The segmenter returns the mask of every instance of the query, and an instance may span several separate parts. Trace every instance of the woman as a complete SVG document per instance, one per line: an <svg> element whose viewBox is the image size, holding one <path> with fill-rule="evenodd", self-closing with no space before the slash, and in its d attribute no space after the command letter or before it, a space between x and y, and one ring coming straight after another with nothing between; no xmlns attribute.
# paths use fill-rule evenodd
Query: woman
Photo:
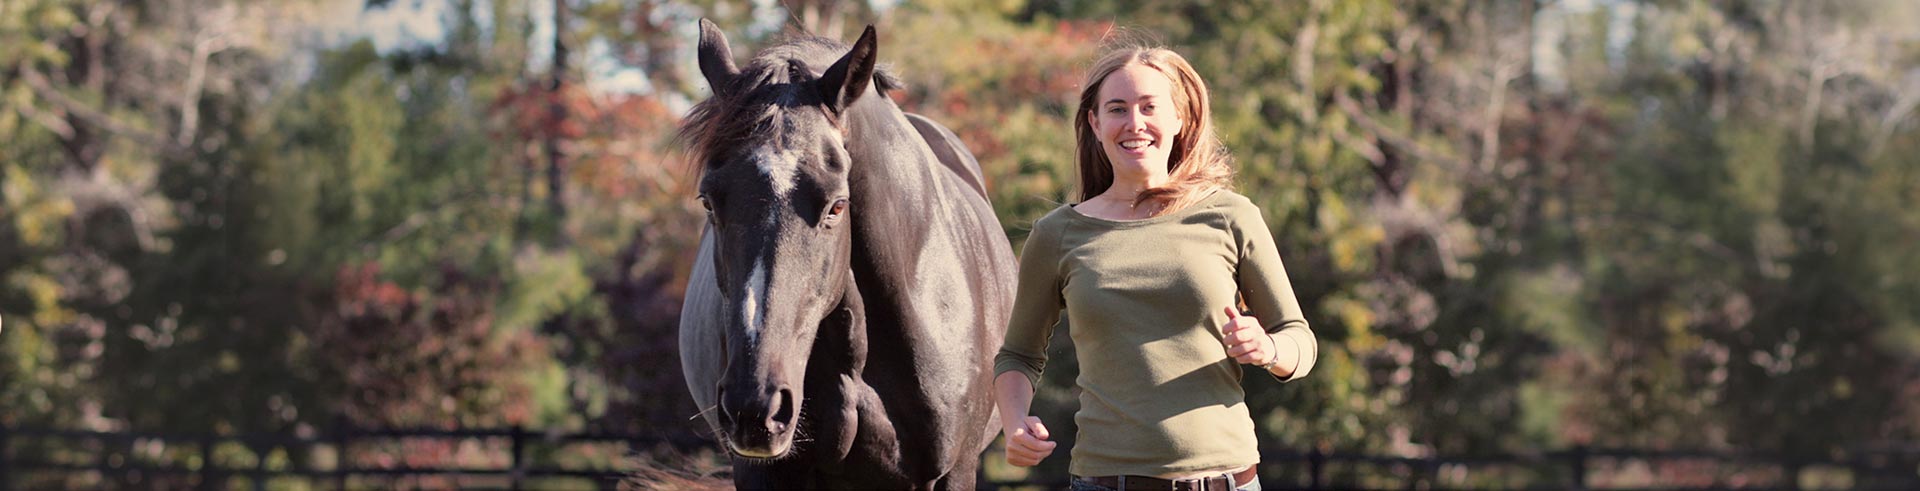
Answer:
<svg viewBox="0 0 1920 491"><path fill-rule="evenodd" d="M1259 489L1254 469L1259 460L1254 424L1244 403L1241 364L1252 365L1285 382L1309 372L1318 356L1314 337L1303 317L1260 211L1247 198L1230 191L1230 160L1213 133L1207 87L1182 56L1162 48L1128 48L1108 53L1089 69L1074 119L1081 202L1054 210L1036 222L1021 255L1018 291L1005 345L996 358L996 392L1010 464L1030 467L1051 454L1055 446L1044 423L1029 413L1034 387L1045 362L1048 336L1064 307L1079 359L1080 409L1074 418L1080 431L1070 461L1074 490L1139 489ZM1254 315L1233 308L1238 295Z"/></svg>

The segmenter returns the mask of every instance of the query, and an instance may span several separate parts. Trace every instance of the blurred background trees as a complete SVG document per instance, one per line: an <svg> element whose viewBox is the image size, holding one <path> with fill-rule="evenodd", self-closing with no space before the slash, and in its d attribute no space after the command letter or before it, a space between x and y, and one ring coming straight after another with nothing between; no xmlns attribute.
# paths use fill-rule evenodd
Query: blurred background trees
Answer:
<svg viewBox="0 0 1920 491"><path fill-rule="evenodd" d="M390 426L520 425L653 432L695 431L674 348L679 302L700 221L671 138L679 114L708 93L693 66L694 20L709 16L730 32L742 56L796 27L838 38L869 22L880 26L882 58L908 81L897 102L951 125L982 160L1002 222L1018 247L1032 221L1072 196L1069 118L1082 69L1105 41L1146 38L1182 51L1211 84L1219 125L1239 164L1239 188L1264 208L1324 349L1314 377L1286 386L1249 385L1265 443L1276 448L1355 449L1414 456L1518 451L1579 445L1831 452L1920 437L1920 162L1920 8L1903 2L1541 0L1537 1L875 1L313 0L231 1L7 0L0 7L0 418L11 424L222 432L309 431L341 423ZM1072 363L1061 363L1041 389L1042 417L1070 426ZM407 37L374 20L397 17L431 27ZM1035 474L1060 476L1063 457Z"/></svg>

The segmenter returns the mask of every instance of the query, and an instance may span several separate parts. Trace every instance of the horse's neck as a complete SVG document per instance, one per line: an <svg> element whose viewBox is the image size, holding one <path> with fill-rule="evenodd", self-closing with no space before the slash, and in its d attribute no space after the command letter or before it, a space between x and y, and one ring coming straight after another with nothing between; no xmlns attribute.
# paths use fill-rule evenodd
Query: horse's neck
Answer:
<svg viewBox="0 0 1920 491"><path fill-rule="evenodd" d="M864 311L866 351L863 387L871 388L860 411L863 431L893 432L900 440L927 447L925 452L911 452L924 460L953 455L977 456L984 442L991 404L979 405L992 388L984 366L999 343L999 328L1011 303L1012 257L989 206L975 189L944 164L898 108L881 96L865 97L848 112L848 148L852 158L850 191L853 202L853 275ZM929 461L920 466L945 465Z"/></svg>
<svg viewBox="0 0 1920 491"><path fill-rule="evenodd" d="M928 299L954 293L928 291L943 282L939 280L965 275L963 264L948 259L961 255L953 249L964 226L968 196L960 195L961 184L949 173L898 108L881 96L863 98L848 113L848 148L853 160L850 172L850 193L855 206L853 225L854 269L863 290L870 294L866 299L868 314L885 325L896 325L905 330L917 329L930 311L914 310L928 306ZM907 335L916 341L938 343L922 337Z"/></svg>
<svg viewBox="0 0 1920 491"><path fill-rule="evenodd" d="M848 142L853 164L850 174L850 190L856 207L855 246L902 259L915 255L931 242L951 239L951 222L958 214L954 211L965 197L953 194L955 184L935 155L897 107L882 96L873 95L855 104L848 113Z"/></svg>

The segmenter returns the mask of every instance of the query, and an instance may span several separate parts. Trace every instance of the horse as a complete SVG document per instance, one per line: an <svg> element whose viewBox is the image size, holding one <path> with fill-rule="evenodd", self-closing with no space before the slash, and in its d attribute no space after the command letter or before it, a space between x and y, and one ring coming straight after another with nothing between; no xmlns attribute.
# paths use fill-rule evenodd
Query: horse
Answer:
<svg viewBox="0 0 1920 491"><path fill-rule="evenodd" d="M736 67L727 38L712 22L702 19L697 63L713 92L684 119L679 137L697 171L698 199L708 214L683 305L679 343L686 383L705 420L731 456L734 484L741 489L973 489L981 454L998 431L992 395L992 358L1001 345L1012 303L1015 267L1012 249L988 201L979 163L952 131L925 117L904 112L885 95L900 82L877 65L877 33L870 25L853 45L803 34L764 49L744 67Z"/></svg>

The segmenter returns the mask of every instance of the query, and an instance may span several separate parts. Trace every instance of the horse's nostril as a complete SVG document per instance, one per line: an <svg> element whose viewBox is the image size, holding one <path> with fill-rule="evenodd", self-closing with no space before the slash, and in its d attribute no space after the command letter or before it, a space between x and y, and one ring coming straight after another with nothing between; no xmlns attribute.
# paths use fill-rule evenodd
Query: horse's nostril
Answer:
<svg viewBox="0 0 1920 491"><path fill-rule="evenodd" d="M783 430L794 423L795 413L794 409L795 401L791 390L783 388L776 395L775 410L770 421L771 427L777 430Z"/></svg>
<svg viewBox="0 0 1920 491"><path fill-rule="evenodd" d="M726 388L720 387L717 392L716 400L718 401L718 415L721 422L725 427L730 427L734 424L733 411L728 407L726 395Z"/></svg>

